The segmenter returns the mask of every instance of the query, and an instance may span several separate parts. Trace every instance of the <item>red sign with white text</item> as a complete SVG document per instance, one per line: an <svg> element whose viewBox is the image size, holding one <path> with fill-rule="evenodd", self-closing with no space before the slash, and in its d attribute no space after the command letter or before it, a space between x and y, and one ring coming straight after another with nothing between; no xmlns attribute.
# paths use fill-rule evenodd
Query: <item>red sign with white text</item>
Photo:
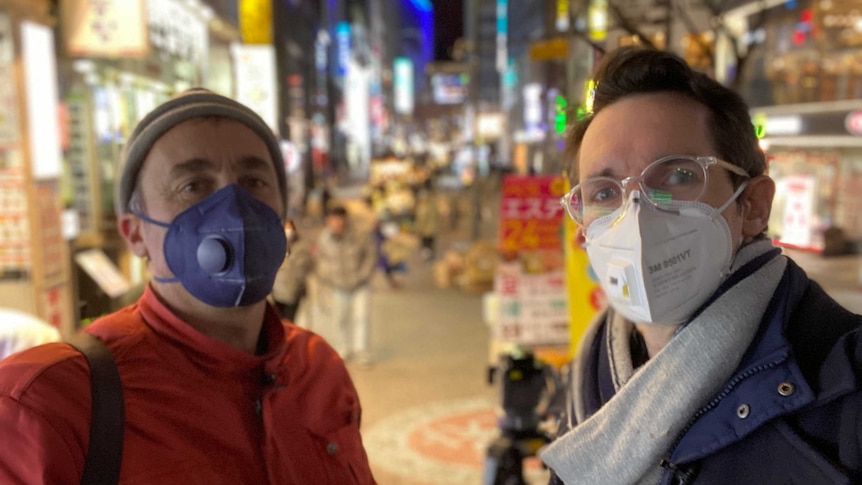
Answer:
<svg viewBox="0 0 862 485"><path fill-rule="evenodd" d="M505 252L515 252L523 250L544 249L562 249L562 220L564 213L560 201L565 189L565 182L561 176L506 176L503 181L500 229L500 247Z"/></svg>

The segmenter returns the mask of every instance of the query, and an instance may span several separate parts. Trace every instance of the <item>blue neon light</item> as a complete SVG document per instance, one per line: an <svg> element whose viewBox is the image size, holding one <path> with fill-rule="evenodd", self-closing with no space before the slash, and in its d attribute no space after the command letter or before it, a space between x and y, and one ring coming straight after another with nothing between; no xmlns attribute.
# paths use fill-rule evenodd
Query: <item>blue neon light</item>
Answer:
<svg viewBox="0 0 862 485"><path fill-rule="evenodd" d="M338 74L345 75L351 54L351 25L347 22L340 22L335 26L335 31L337 50L337 62Z"/></svg>
<svg viewBox="0 0 862 485"><path fill-rule="evenodd" d="M413 5L418 9L422 11L429 12L434 11L430 0L410 0Z"/></svg>

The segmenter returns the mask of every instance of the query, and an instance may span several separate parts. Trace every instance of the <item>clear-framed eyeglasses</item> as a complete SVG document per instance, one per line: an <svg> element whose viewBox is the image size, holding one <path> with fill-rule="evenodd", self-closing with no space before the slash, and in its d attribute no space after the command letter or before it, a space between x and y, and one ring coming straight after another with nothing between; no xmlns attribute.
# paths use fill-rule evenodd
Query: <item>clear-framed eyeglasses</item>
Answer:
<svg viewBox="0 0 862 485"><path fill-rule="evenodd" d="M639 176L632 176L619 181L613 178L602 176L585 179L560 199L567 213L576 223L585 228L594 220L617 210L623 205L626 197L626 187L633 182L637 182L643 197L655 206L660 207L676 201L699 201L706 190L708 179L708 167L716 165L740 176L748 177L747 172L742 168L712 156L671 155L658 159L647 166Z"/></svg>

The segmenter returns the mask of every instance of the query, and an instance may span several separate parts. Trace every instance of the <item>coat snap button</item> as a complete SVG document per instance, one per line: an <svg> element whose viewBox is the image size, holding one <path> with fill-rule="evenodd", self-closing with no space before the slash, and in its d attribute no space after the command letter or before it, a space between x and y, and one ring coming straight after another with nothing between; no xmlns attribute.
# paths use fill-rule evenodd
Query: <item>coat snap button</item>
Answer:
<svg viewBox="0 0 862 485"><path fill-rule="evenodd" d="M783 382L779 384L778 389L779 394L783 396L788 396L792 395L795 391L795 386L791 383L787 382Z"/></svg>
<svg viewBox="0 0 862 485"><path fill-rule="evenodd" d="M750 413L750 406L747 404L741 404L737 409L737 416L742 419L744 419L748 417Z"/></svg>
<svg viewBox="0 0 862 485"><path fill-rule="evenodd" d="M338 451L338 445L334 442L329 442L326 447L326 450L328 454L333 455Z"/></svg>

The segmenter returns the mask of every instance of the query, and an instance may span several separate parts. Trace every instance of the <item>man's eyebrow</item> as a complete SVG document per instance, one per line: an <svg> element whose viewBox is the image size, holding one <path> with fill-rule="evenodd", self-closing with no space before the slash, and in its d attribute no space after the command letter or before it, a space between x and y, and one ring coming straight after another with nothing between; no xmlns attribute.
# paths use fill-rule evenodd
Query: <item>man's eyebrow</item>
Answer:
<svg viewBox="0 0 862 485"><path fill-rule="evenodd" d="M200 158L193 158L179 163L171 167L170 172L171 179L185 174L202 172L215 169L215 164L208 160Z"/></svg>
<svg viewBox="0 0 862 485"><path fill-rule="evenodd" d="M192 158L174 165L170 170L170 175L172 179L186 174L195 173L200 173L217 169L216 164L208 159L200 158ZM257 156L251 155L241 157L238 164L240 169L245 170L267 170L274 164Z"/></svg>
<svg viewBox="0 0 862 485"><path fill-rule="evenodd" d="M599 171L590 173L587 178L602 177L606 177L615 178L615 173L613 169L609 167L605 167L605 168Z"/></svg>

